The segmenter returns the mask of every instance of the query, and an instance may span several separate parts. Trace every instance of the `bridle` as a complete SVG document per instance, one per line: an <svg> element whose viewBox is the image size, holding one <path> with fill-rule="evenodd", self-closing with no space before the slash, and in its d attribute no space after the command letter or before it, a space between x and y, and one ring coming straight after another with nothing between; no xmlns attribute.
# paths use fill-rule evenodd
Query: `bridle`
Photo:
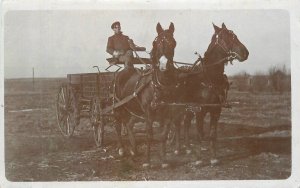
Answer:
<svg viewBox="0 0 300 188"><path fill-rule="evenodd" d="M163 84L159 78L159 58L163 56L167 57L166 54L161 54L161 56L157 58L157 52L158 48L164 48L162 49L168 48L172 48L172 49L176 47L176 42L174 39L175 43L168 38L168 36L173 36L172 34L168 33L168 30L165 30L158 34L158 36L154 39L153 44L153 48L151 52L151 57L153 62L156 62L153 66L154 71L152 71L152 79L151 83L153 90L154 88L153 99L150 105L154 108L156 108L159 103L161 102L159 97L162 92L171 90L177 87L172 84ZM172 59L166 58L169 59L166 61L170 62L174 60ZM163 46L163 45L167 45L168 46Z"/></svg>
<svg viewBox="0 0 300 188"><path fill-rule="evenodd" d="M209 53L218 47L226 54L225 57L222 58L214 62L209 64L205 64L206 60L205 56L203 59L200 55L199 57L196 61L192 67L192 72L188 74L192 75L203 74L207 80L206 69L207 68L212 67L222 63L225 64L229 62L232 64L232 61L236 58L238 54L232 50L235 38L236 38L232 31L228 31L231 32L233 37L229 44L224 41L223 37L219 37L224 30L223 28L222 30L215 34L214 35L212 40L213 40L206 53L204 54L208 54ZM210 85L206 86L212 89L215 90L214 88L215 86L209 80L209 84ZM195 71L196 66L200 68L200 70ZM207 85L202 82L201 84L205 86Z"/></svg>
<svg viewBox="0 0 300 188"><path fill-rule="evenodd" d="M208 53L217 47L220 47L226 55L226 56L219 60L208 65L205 65L202 57L199 57L195 62L192 67L192 72L196 66L201 66L202 68L202 69L214 66L222 63L226 60L225 64L229 62L232 64L232 62L238 55L236 52L232 51L234 41L236 37L234 33L231 31L228 32L232 33L233 37L231 42L229 46L221 37L220 39L219 35L223 32L224 29L223 29L214 35L215 40L212 47L211 45L206 53L206 54Z"/></svg>
<svg viewBox="0 0 300 188"><path fill-rule="evenodd" d="M159 58L156 55L156 53L154 53L154 49L160 48L158 47L164 48L164 46L163 46L166 42L167 47L170 48L175 48L176 46L176 42L174 39L175 43L173 43L168 39L169 38L165 36L167 35L168 37L168 35L173 37L173 35L169 33L168 34L168 30L165 30L158 34L158 36L154 39L153 44L153 48L151 52L151 57L154 62L155 60L155 67L159 66L158 65ZM161 35L165 35L164 36L160 38ZM169 58L168 61L171 61ZM159 37L160 39L158 42ZM166 54L162 54L165 55L166 57Z"/></svg>
<svg viewBox="0 0 300 188"><path fill-rule="evenodd" d="M232 65L232 61L236 58L238 54L236 52L232 51L233 45L236 38L235 34L231 31L228 32L233 36L231 41L230 45L227 44L224 40L225 39L220 39L219 36L224 29L223 29L217 34L216 35L215 47L217 45L221 47L221 48L227 55L227 60L231 62Z"/></svg>
<svg viewBox="0 0 300 188"><path fill-rule="evenodd" d="M158 47L164 44L162 43L165 42L169 45L167 46L172 46L173 45L172 42L171 43L165 35L164 37L163 35L162 40L160 40L157 44L158 39L160 36L161 35L166 33L166 35L172 35L168 33L167 32L169 31L165 31L161 32L154 40L153 43L156 42L156 46ZM176 43L175 44L176 46Z"/></svg>

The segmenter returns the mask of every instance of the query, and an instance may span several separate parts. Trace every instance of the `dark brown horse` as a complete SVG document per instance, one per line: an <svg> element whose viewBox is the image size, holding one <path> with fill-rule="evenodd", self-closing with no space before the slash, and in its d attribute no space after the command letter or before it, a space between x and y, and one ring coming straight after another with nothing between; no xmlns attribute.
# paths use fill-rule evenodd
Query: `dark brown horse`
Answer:
<svg viewBox="0 0 300 188"><path fill-rule="evenodd" d="M120 101L131 95L135 96L134 98L127 101L120 107L115 110L115 115L117 122L116 129L118 137L119 154L123 155L123 146L121 136L121 126L122 124L126 126L131 147L131 153L136 154L136 141L132 129L136 117L144 119L146 123L147 140L146 161L143 166L149 166L150 162L150 148L153 136L152 124L156 117L156 113L163 109L158 104L163 101L169 101L171 91L175 87L177 74L173 62L174 51L177 43L173 37L174 29L173 23L170 24L169 29L163 30L160 24L158 23L156 28L158 35L153 42L153 47L151 52L152 68L147 72L142 73L135 70L123 70L116 76L115 87L116 98ZM165 154L166 131L163 137L162 135L162 150ZM164 153L162 156L164 165ZM164 125L168 126L168 122Z"/></svg>
<svg viewBox="0 0 300 188"><path fill-rule="evenodd" d="M201 110L195 113L190 112L185 114L184 125L185 144L189 152L189 138L188 134L191 121L196 113L196 124L200 141L203 137L203 128L204 118L209 112L210 116L210 130L209 134L210 152L211 164L213 165L219 162L216 156L217 125L219 120L222 108L226 95L226 90L228 87L227 77L224 76L224 66L229 62L231 62L235 59L241 62L245 61L248 57L249 53L247 49L239 40L233 31L227 29L224 23L223 23L221 28L213 24L215 32L212 37L211 41L205 54L203 59L197 63L195 63L191 71L185 76L183 84L180 86L181 88L177 95L182 96L181 102L190 103L196 103L202 105ZM179 126L177 126L177 151L179 151Z"/></svg>

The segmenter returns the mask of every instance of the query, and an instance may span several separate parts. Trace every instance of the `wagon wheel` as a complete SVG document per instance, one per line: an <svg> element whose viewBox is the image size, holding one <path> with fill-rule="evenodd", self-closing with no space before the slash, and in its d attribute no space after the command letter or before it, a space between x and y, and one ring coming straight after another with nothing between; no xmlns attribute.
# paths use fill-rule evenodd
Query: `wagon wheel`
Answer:
<svg viewBox="0 0 300 188"><path fill-rule="evenodd" d="M102 115L100 114L101 112L101 106L100 101L98 97L94 97L92 100L91 106L90 117L91 123L93 127L94 135L94 139L97 147L101 147L103 145L104 129L104 123Z"/></svg>
<svg viewBox="0 0 300 188"><path fill-rule="evenodd" d="M172 145L174 142L176 134L176 130L175 125L172 121L170 124L170 128L168 133L167 136L167 145Z"/></svg>
<svg viewBox="0 0 300 188"><path fill-rule="evenodd" d="M79 115L77 99L75 95L74 89L69 85L65 84L63 84L59 89L58 96L57 94L56 108L56 112L58 124L61 132L63 136L67 137L71 137L73 134L75 128L79 123Z"/></svg>

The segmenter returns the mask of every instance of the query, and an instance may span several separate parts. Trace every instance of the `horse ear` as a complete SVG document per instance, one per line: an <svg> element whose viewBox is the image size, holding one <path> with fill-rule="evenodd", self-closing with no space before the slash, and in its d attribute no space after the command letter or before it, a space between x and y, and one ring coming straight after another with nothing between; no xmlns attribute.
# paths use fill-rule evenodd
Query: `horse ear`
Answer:
<svg viewBox="0 0 300 188"><path fill-rule="evenodd" d="M175 30L173 22L171 22L169 27L169 31L172 33L174 33L174 29Z"/></svg>
<svg viewBox="0 0 300 188"><path fill-rule="evenodd" d="M227 29L225 24L223 23L222 22L222 27L223 29Z"/></svg>
<svg viewBox="0 0 300 188"><path fill-rule="evenodd" d="M213 23L212 23L215 31L216 33L220 31L221 28L220 28Z"/></svg>
<svg viewBox="0 0 300 188"><path fill-rule="evenodd" d="M156 30L159 35L162 31L163 32L162 26L161 26L159 22L158 23L156 27Z"/></svg>

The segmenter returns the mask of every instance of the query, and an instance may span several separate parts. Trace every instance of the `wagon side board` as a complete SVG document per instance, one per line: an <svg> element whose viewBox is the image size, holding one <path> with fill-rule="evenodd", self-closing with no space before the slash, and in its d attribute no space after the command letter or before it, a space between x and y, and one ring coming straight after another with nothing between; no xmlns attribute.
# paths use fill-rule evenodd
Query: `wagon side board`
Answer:
<svg viewBox="0 0 300 188"><path fill-rule="evenodd" d="M110 86L114 76L114 73L109 72L106 72L102 73L94 73L74 74L68 74L67 76L68 84L72 85L75 88L77 96L81 98L83 100L91 100L94 96L98 96L100 98L107 98L109 95L109 86Z"/></svg>

